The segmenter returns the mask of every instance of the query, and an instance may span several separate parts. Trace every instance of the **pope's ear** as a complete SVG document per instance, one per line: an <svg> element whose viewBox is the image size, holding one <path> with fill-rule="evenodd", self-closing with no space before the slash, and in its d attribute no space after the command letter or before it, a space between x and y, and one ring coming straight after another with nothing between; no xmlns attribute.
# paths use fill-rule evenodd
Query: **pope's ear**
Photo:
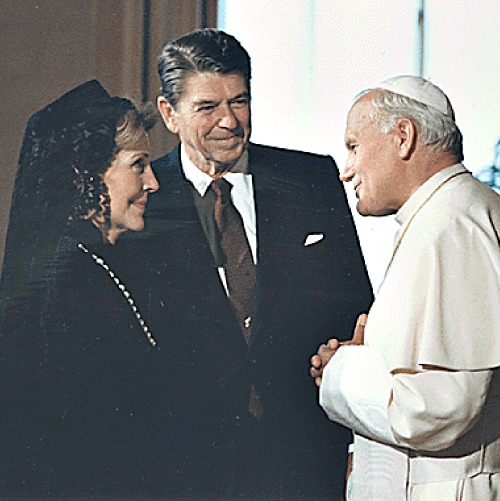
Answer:
<svg viewBox="0 0 500 501"><path fill-rule="evenodd" d="M404 160L408 160L411 156L415 148L417 139L417 131L415 126L412 121L406 118L403 118L397 122L395 129L396 133L398 137L399 147L399 151L400 157Z"/></svg>
<svg viewBox="0 0 500 501"><path fill-rule="evenodd" d="M159 111L166 126L171 133L177 134L179 129L177 122L177 116L176 112L174 108L168 100L163 96L159 96L157 100L157 106Z"/></svg>

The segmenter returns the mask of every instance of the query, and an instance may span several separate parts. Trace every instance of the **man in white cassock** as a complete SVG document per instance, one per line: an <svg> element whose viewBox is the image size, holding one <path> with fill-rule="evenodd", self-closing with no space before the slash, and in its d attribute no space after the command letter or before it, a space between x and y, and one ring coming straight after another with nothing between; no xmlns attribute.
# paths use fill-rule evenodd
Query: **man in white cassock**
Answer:
<svg viewBox="0 0 500 501"><path fill-rule="evenodd" d="M343 343L331 338L311 359L311 373L319 387L320 404L330 419L354 430L352 470L346 489L349 501L389 500L456 500L491 501L500 499L500 196L475 179L463 165L462 140L449 99L438 87L420 77L402 76L392 78L358 96L349 113L345 140L349 154L341 179L352 182L358 198L357 210L363 215L382 216L395 213L399 226L393 255L375 301L368 315L360 315L352 342Z"/></svg>

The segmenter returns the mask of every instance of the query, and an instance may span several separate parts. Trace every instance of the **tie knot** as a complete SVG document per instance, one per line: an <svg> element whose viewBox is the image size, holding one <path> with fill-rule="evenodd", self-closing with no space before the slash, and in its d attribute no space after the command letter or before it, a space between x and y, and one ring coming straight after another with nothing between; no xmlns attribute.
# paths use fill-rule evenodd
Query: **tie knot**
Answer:
<svg viewBox="0 0 500 501"><path fill-rule="evenodd" d="M223 178L217 178L212 181L211 186L215 193L219 201L224 204L230 201L230 196L231 190L233 186L228 181Z"/></svg>

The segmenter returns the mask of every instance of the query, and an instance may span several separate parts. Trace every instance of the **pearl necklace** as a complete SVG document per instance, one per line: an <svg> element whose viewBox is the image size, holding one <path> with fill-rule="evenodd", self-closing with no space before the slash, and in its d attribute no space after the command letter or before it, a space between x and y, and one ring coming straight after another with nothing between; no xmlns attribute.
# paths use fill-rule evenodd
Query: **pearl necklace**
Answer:
<svg viewBox="0 0 500 501"><path fill-rule="evenodd" d="M152 346L156 346L157 342L153 336L141 314L131 294L115 273L111 269L102 257L90 252L83 244L79 243L77 247L85 253L90 255L96 264L103 268L114 282L123 295L135 316L147 339Z"/></svg>

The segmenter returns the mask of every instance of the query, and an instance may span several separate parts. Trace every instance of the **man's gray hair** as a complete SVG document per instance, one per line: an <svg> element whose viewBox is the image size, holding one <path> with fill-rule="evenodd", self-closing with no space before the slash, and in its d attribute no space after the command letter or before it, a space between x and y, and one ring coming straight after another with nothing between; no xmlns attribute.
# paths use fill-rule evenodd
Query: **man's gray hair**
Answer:
<svg viewBox="0 0 500 501"><path fill-rule="evenodd" d="M220 30L212 29L203 29L194 31L168 43L163 49L157 60L158 71L162 85L162 94L175 109L184 92L187 79L197 73L209 72L224 75L235 73L243 77L250 95L251 65L250 56L235 37Z"/></svg>
<svg viewBox="0 0 500 501"><path fill-rule="evenodd" d="M383 133L387 133L394 129L398 120L406 118L412 121L417 129L423 144L429 146L432 150L453 153L459 161L463 161L463 142L462 135L454 120L435 109L411 98L381 89L380 92L374 93L372 97L372 102L374 109L371 113L371 118Z"/></svg>

